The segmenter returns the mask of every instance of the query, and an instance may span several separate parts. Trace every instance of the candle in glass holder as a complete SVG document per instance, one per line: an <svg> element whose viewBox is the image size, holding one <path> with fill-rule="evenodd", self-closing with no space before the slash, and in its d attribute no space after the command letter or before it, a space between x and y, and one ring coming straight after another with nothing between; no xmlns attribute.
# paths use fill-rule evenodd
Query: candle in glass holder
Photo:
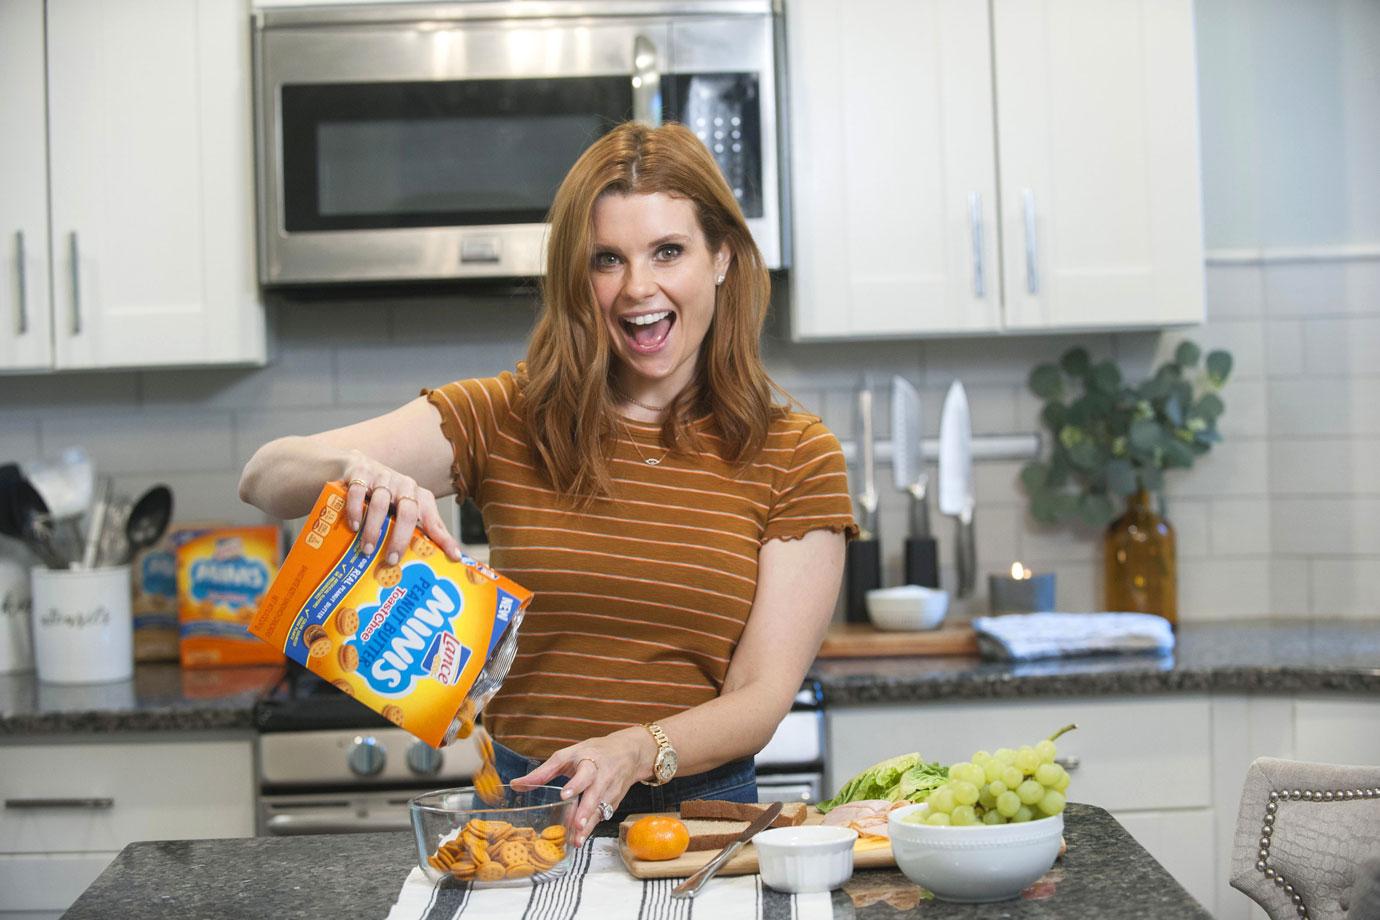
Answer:
<svg viewBox="0 0 1380 920"><path fill-rule="evenodd" d="M1014 562L1009 574L989 574L989 603L991 614L1047 612L1055 609L1055 577L1053 573L1037 574L1019 562Z"/></svg>

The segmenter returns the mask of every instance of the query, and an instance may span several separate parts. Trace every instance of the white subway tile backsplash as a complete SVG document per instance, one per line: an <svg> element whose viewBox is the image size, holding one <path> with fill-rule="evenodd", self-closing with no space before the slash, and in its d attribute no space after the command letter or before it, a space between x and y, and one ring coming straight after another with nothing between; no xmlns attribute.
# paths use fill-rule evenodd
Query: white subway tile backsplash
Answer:
<svg viewBox="0 0 1380 920"><path fill-rule="evenodd" d="M230 465L240 470L259 447L271 440L290 435L309 435L356 423L379 414L388 409L375 407L324 407L313 410L293 410L241 412L236 415L236 422L233 455L230 459Z"/></svg>
<svg viewBox="0 0 1380 920"><path fill-rule="evenodd" d="M0 377L0 410L16 410L29 413L45 410L76 413L135 406L139 398L139 374L132 372L85 372L79 373L11 376Z"/></svg>
<svg viewBox="0 0 1380 920"><path fill-rule="evenodd" d="M1363 377L1380 375L1380 365L1376 362L1380 353L1380 310L1376 316L1335 319L1317 319L1305 324L1303 331L1303 369L1306 374L1324 377Z"/></svg>
<svg viewBox="0 0 1380 920"><path fill-rule="evenodd" d="M1230 380L1219 394L1227 408L1219 420L1217 427L1227 441L1243 438L1263 438L1270 434L1268 396L1269 391L1267 380L1260 378Z"/></svg>
<svg viewBox="0 0 1380 920"><path fill-rule="evenodd" d="M1268 499L1262 497L1241 499L1221 498L1210 502L1210 541L1205 553L1216 557L1269 555L1271 551L1270 503Z"/></svg>
<svg viewBox="0 0 1380 920"><path fill-rule="evenodd" d="M1206 312L1210 322L1227 318L1257 318L1264 310L1264 275L1261 266L1257 264L1238 265L1230 264L1208 265L1205 272L1206 290Z"/></svg>
<svg viewBox="0 0 1380 920"><path fill-rule="evenodd" d="M1302 617L1311 615L1311 581L1309 563L1306 559L1275 556L1270 562L1271 607L1262 614L1281 617Z"/></svg>
<svg viewBox="0 0 1380 920"><path fill-rule="evenodd" d="M134 500L152 485L166 484L173 492L175 521L182 522L208 521L235 524L260 524L270 522L270 518L256 508L240 501L238 495L239 469L219 472L138 472L124 473L115 477L115 489Z"/></svg>
<svg viewBox="0 0 1380 920"><path fill-rule="evenodd" d="M1167 492L1171 501L1184 497L1213 498L1223 495L1265 495L1267 491L1266 463L1267 453L1267 441L1239 438L1215 445L1210 453L1198 459L1191 469L1166 471Z"/></svg>
<svg viewBox="0 0 1380 920"><path fill-rule="evenodd" d="M1369 260L1284 263L1269 264L1264 270L1266 312L1273 316L1295 316L1312 319L1329 315L1380 314L1380 259Z"/></svg>
<svg viewBox="0 0 1380 920"><path fill-rule="evenodd" d="M152 407L200 407L214 409L256 409L265 407L290 408L329 405L333 399L335 380L335 352L327 348L298 348L289 346L280 348L272 363L260 369L213 369L169 371L143 374L143 404Z"/></svg>
<svg viewBox="0 0 1380 920"><path fill-rule="evenodd" d="M1312 610L1315 617L1375 618L1380 615L1380 591L1375 590L1380 581L1380 558L1359 558L1355 559L1315 559L1311 562Z"/></svg>
<svg viewBox="0 0 1380 920"><path fill-rule="evenodd" d="M1346 378L1270 380L1268 390L1268 407L1272 437L1319 436L1380 436L1380 377L1366 378Z"/></svg>
<svg viewBox="0 0 1380 920"><path fill-rule="evenodd" d="M1270 444L1270 490L1277 497L1307 495L1323 496L1380 495L1380 438L1358 438L1352 439L1317 438L1304 440L1278 440Z"/></svg>
<svg viewBox="0 0 1380 920"><path fill-rule="evenodd" d="M379 406L386 410L398 407L417 397L422 387L437 387L465 377L492 376L515 367L519 357L495 347L468 343L440 342L429 346L385 344L344 347L337 349L336 402L344 406Z"/></svg>
<svg viewBox="0 0 1380 920"><path fill-rule="evenodd" d="M78 445L86 448L100 473L228 471L240 468L232 452L232 415L227 411L141 411L122 409L104 413L61 414L47 413L40 420L41 447L45 453L54 454L66 447Z"/></svg>
<svg viewBox="0 0 1380 920"><path fill-rule="evenodd" d="M1274 552L1289 555L1322 555L1345 556L1380 552L1380 502L1380 498L1277 498L1271 502L1271 526Z"/></svg>
<svg viewBox="0 0 1380 920"><path fill-rule="evenodd" d="M36 416L20 412L0 411L0 463L11 462L23 462L36 459L40 453L39 422Z"/></svg>
<svg viewBox="0 0 1380 920"><path fill-rule="evenodd" d="M1210 556L1211 510L1208 502L1199 500L1179 499L1174 501L1166 507L1166 519L1175 532L1176 546L1179 558L1196 559Z"/></svg>
<svg viewBox="0 0 1380 920"><path fill-rule="evenodd" d="M1181 560L1178 569L1179 599L1179 617L1182 622L1255 618L1271 612L1271 562L1267 559L1214 559L1207 560Z"/></svg>
<svg viewBox="0 0 1380 920"><path fill-rule="evenodd" d="M1298 376L1303 373L1304 359L1304 322L1296 320L1271 320L1264 321L1266 357L1266 372L1268 377L1289 377Z"/></svg>
<svg viewBox="0 0 1380 920"><path fill-rule="evenodd" d="M1077 345L1086 346L1095 362L1115 355L1112 335L1061 336L1050 336L956 339L928 342L925 351L925 383L931 387L946 387L953 379L962 379L966 386L977 383L1000 383L1025 386L1031 371L1039 364L1056 361L1070 348Z"/></svg>

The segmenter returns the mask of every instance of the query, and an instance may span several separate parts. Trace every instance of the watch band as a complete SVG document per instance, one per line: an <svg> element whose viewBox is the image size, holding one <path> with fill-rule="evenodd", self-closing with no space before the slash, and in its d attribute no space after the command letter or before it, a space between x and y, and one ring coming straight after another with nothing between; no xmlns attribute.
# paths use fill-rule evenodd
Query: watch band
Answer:
<svg viewBox="0 0 1380 920"><path fill-rule="evenodd" d="M647 723L643 726L651 735L658 748L653 767L653 775L651 781L643 781L645 785L654 786L665 785L674 775L674 760L676 752L664 730L657 723ZM660 769L669 756L672 761L672 774L663 780L660 775Z"/></svg>

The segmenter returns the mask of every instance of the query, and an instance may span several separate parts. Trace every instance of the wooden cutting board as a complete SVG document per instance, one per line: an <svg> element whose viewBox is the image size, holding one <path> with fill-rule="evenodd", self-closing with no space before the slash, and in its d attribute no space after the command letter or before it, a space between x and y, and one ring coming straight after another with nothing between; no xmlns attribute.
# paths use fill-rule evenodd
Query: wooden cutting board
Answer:
<svg viewBox="0 0 1380 920"><path fill-rule="evenodd" d="M635 858L624 843L628 828L643 815L630 815L619 826L620 853L626 868L635 878L685 878L701 868L720 852L718 848L704 851L688 852L673 860L643 861ZM869 844L860 840L854 851L854 868L873 868L892 867L896 865L889 843ZM756 847L749 841L717 874L729 876L755 874L759 868ZM807 810L806 825L821 823L823 816L811 805ZM673 813L667 813L672 817L678 817Z"/></svg>
<svg viewBox="0 0 1380 920"><path fill-rule="evenodd" d="M869 624L849 623L830 626L820 650L818 658L844 658L865 657L978 655L977 637L968 623L942 626L934 630L907 632L878 630Z"/></svg>

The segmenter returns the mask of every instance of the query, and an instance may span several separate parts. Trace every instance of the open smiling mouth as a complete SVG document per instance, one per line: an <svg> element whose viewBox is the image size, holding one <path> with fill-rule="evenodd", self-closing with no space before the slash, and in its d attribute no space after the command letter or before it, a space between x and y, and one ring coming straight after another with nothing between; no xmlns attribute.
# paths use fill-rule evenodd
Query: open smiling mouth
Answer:
<svg viewBox="0 0 1380 920"><path fill-rule="evenodd" d="M676 314L670 310L640 315L636 317L620 319L620 325L631 347L636 351L642 353L653 353L661 348L676 320Z"/></svg>

